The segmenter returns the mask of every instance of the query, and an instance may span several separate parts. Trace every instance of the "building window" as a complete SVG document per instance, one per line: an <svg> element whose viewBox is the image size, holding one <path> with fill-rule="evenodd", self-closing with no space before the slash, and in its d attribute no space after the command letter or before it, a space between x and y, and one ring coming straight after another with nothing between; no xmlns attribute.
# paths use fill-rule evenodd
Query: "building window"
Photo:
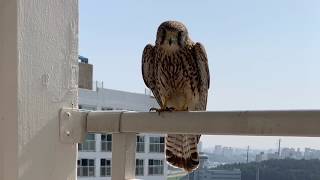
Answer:
<svg viewBox="0 0 320 180"><path fill-rule="evenodd" d="M95 175L95 160L93 159L79 159L77 162L77 176L86 177L94 177Z"/></svg>
<svg viewBox="0 0 320 180"><path fill-rule="evenodd" d="M111 152L112 150L112 134L101 134L101 151L107 152Z"/></svg>
<svg viewBox="0 0 320 180"><path fill-rule="evenodd" d="M164 152L164 137L150 137L149 152L162 153Z"/></svg>
<svg viewBox="0 0 320 180"><path fill-rule="evenodd" d="M144 160L142 159L136 159L136 171L135 172L136 176L144 176Z"/></svg>
<svg viewBox="0 0 320 180"><path fill-rule="evenodd" d="M148 174L151 175L163 175L163 171L164 167L163 164L163 160L161 160L149 159L148 164Z"/></svg>
<svg viewBox="0 0 320 180"><path fill-rule="evenodd" d="M144 153L145 151L145 137L143 136L139 136L138 134L137 138L136 151L136 152L140 153Z"/></svg>
<svg viewBox="0 0 320 180"><path fill-rule="evenodd" d="M84 143L82 144L79 143L78 146L78 150L81 151L93 152L96 151L95 142L96 142L95 139L95 134L89 133L88 133L86 137L86 139Z"/></svg>
<svg viewBox="0 0 320 180"><path fill-rule="evenodd" d="M100 159L100 176L102 177L111 176L111 160L107 159Z"/></svg>

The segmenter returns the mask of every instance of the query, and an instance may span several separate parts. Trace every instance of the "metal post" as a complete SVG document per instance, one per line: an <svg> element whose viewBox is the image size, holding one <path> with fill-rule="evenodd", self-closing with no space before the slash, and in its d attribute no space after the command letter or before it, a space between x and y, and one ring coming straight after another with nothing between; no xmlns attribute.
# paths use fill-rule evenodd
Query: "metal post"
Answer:
<svg viewBox="0 0 320 180"><path fill-rule="evenodd" d="M114 133L113 135L112 148L112 180L125 180L134 179L135 177L135 163L136 141L136 133Z"/></svg>

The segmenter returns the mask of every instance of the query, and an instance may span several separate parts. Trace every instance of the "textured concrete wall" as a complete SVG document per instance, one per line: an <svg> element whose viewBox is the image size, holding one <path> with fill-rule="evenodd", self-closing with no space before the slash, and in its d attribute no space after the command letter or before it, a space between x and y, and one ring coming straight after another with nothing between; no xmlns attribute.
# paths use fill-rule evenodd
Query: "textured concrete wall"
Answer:
<svg viewBox="0 0 320 180"><path fill-rule="evenodd" d="M72 144L61 144L59 137L59 112L62 107L77 107L78 73L77 54L78 34L78 0L67 1L37 0L1 0L0 5L0 52L1 56L0 65L0 84L1 90L0 97L0 180L57 180L76 179L76 146Z"/></svg>

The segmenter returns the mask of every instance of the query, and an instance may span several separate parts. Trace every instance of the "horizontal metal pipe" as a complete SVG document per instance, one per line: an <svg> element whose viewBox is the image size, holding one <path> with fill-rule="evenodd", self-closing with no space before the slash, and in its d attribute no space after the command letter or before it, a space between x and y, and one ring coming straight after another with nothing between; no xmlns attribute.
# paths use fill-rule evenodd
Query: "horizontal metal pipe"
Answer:
<svg viewBox="0 0 320 180"><path fill-rule="evenodd" d="M293 110L291 111L222 111L200 112L164 112L159 114L155 112L89 112L87 119L87 131L92 132L108 132L112 133L123 132L150 133L159 133L204 134L227 135L250 135L273 136L320 136L320 110Z"/></svg>

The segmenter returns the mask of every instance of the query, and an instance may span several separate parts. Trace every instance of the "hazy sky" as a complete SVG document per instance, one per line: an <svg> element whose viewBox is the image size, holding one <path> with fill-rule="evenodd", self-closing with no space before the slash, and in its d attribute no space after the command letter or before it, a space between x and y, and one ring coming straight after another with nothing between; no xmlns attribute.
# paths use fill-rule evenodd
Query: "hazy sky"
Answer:
<svg viewBox="0 0 320 180"><path fill-rule="evenodd" d="M114 1L92 0L80 0L79 54L87 57L94 66L94 79L104 81L104 87L127 91L144 93L145 86L141 74L141 57L143 49L147 43L154 43L157 29L160 23L166 20L179 20L185 24L193 41L203 42L208 55L211 78L211 85L209 93L208 110L242 110L265 109L320 109L320 0L270 0L266 1L246 0L229 0L223 1L205 0L201 1L165 0L158 1L146 0ZM278 137L245 137L223 136L203 136L204 148L218 144L241 147L249 145L259 148L275 148ZM301 147L308 146L320 149L320 138L283 138L283 146Z"/></svg>

